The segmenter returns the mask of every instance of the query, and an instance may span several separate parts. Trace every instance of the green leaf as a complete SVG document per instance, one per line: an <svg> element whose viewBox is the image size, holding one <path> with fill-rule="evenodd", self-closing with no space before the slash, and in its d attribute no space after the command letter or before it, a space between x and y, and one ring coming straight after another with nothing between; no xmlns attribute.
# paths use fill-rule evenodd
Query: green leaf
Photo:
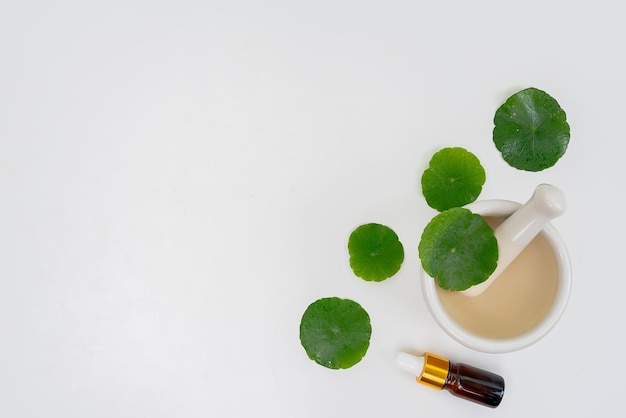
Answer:
<svg viewBox="0 0 626 418"><path fill-rule="evenodd" d="M332 297L319 299L311 304L304 313L300 325L300 340L309 358L321 365L331 369L344 369L349 368L358 363L363 358L367 351L372 331L369 315L359 304L351 300Z"/></svg>
<svg viewBox="0 0 626 418"><path fill-rule="evenodd" d="M521 170L532 171L541 171L554 165L564 154L570 141L570 128L566 120L566 114L555 99L543 91L533 88L528 88L514 94L496 111L494 119L493 140L497 148L502 154L503 159L511 166Z"/></svg>
<svg viewBox="0 0 626 418"><path fill-rule="evenodd" d="M485 171L477 157L470 152L462 148L443 148L433 155L429 164L429 168L425 170L421 178L422 192L429 206L437 210L442 211L450 208L463 206L474 201L479 196L486 179Z"/></svg>
<svg viewBox="0 0 626 418"><path fill-rule="evenodd" d="M355 275L365 280L378 282L386 279L398 272L404 259L404 251L396 233L388 227L375 223L371 223L360 226L351 233L348 243L348 249L350 257L350 265Z"/></svg>
<svg viewBox="0 0 626 418"><path fill-rule="evenodd" d="M434 217L424 229L419 245L419 255L424 271L436 280L441 288L449 290L464 290L486 280L496 268L498 256L498 249L497 242L492 229L481 216L463 208L452 208L441 213Z"/></svg>

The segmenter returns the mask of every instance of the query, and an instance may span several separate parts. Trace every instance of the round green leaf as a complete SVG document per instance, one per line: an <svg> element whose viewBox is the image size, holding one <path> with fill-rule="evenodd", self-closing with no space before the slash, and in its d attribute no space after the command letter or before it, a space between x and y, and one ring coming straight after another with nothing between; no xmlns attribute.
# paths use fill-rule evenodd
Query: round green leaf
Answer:
<svg viewBox="0 0 626 418"><path fill-rule="evenodd" d="M463 148L443 148L432 156L429 166L424 172L421 179L422 191L429 206L437 210L442 211L450 208L463 206L474 201L480 194L486 179L485 171L477 157Z"/></svg>
<svg viewBox="0 0 626 418"><path fill-rule="evenodd" d="M396 233L388 227L375 223L371 223L360 226L351 233L348 243L348 249L350 257L350 265L356 276L368 281L382 281L394 275L400 268L404 258L404 252L403 247Z"/></svg>
<svg viewBox="0 0 626 418"><path fill-rule="evenodd" d="M364 357L368 348L372 330L369 315L359 304L351 300L333 297L319 299L311 304L304 313L300 325L300 340L309 358L321 365L331 369L344 369L352 367Z"/></svg>
<svg viewBox="0 0 626 418"><path fill-rule="evenodd" d="M503 159L511 166L521 170L532 171L541 171L554 165L564 154L569 143L570 135L570 128L566 120L566 114L555 99L543 91L533 88L527 88L509 97L503 105L496 111L494 119L493 140L497 148L502 154Z"/></svg>
<svg viewBox="0 0 626 418"><path fill-rule="evenodd" d="M474 214L466 208L453 208L440 213L434 217L424 229L419 245L419 255L424 271L434 278L441 288L449 290L464 290L486 280L496 268L498 256L498 250L497 241L491 228L480 215Z"/></svg>

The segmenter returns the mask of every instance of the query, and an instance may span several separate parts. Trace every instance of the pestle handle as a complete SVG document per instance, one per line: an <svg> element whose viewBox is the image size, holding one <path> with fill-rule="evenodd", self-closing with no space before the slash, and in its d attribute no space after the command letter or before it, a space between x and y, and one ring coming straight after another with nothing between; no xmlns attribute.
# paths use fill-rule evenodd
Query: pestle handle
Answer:
<svg viewBox="0 0 626 418"><path fill-rule="evenodd" d="M477 296L483 293L497 278L545 226L553 219L563 214L566 208L566 200L561 190L554 186L547 184L540 184L535 190L531 198L521 207L510 216L499 226L495 229L494 233L498 243L499 254L497 267L486 281L472 287L462 292L468 296Z"/></svg>

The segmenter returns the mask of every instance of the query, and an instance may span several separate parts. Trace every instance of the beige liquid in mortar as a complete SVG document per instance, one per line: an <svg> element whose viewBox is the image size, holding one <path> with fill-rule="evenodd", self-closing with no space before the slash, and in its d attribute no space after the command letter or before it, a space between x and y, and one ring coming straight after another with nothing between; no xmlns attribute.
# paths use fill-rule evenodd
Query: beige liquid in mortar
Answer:
<svg viewBox="0 0 626 418"><path fill-rule="evenodd" d="M490 287L479 296L471 297L458 292L447 291L437 287L437 292L443 306L452 319L468 331L479 336L490 338L506 338L522 334L535 326L548 312L556 293L558 283L558 268L556 258L547 238L541 233L533 240ZM484 218L493 228L504 220L503 218Z"/></svg>

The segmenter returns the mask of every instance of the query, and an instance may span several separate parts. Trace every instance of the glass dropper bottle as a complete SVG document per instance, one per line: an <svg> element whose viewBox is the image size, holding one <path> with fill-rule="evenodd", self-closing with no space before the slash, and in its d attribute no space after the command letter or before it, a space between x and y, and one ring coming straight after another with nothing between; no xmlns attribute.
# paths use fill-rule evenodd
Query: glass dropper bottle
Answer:
<svg viewBox="0 0 626 418"><path fill-rule="evenodd" d="M499 375L461 363L452 363L447 359L427 352L422 356L414 356L400 351L396 357L396 363L398 367L415 375L419 383L441 390L445 389L459 397L488 407L495 408L500 404L504 394L504 379Z"/></svg>

